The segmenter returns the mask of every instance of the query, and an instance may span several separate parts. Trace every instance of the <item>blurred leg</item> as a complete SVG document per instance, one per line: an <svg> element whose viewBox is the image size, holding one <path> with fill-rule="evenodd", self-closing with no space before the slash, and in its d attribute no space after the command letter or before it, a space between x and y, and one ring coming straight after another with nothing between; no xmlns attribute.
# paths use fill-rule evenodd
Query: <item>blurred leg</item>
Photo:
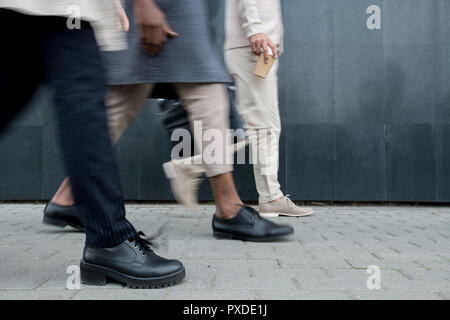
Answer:
<svg viewBox="0 0 450 320"><path fill-rule="evenodd" d="M203 165L206 171L207 177L213 177L228 172L232 172L233 168L232 164L226 164L227 157L226 150L227 142L232 142L226 140L227 130L229 127L229 102L225 84L219 83L208 83L204 84L198 83L192 83L188 84L176 84L175 86L183 106L187 111L191 127L195 127L194 122L199 123L203 132L203 136L199 136L194 132L194 138L196 147L203 150ZM222 140L219 144L222 148L213 151L217 156L217 162L210 161L206 158L210 157L209 152L206 154L211 141L205 141L205 135L208 131L212 132L214 131L221 136Z"/></svg>
<svg viewBox="0 0 450 320"><path fill-rule="evenodd" d="M92 28L87 24L83 24L81 30L67 30L64 19L54 18L52 23L48 25L49 30L43 42L44 73L47 81L54 90L57 115L65 164L72 184L73 194L79 211L82 216L86 229L86 246L91 247L113 247L134 236L136 232L131 224L126 220L124 204L106 119L105 96L105 81L98 48L94 36Z"/></svg>
<svg viewBox="0 0 450 320"><path fill-rule="evenodd" d="M107 109L108 125L110 132L111 139L113 144L116 144L120 137L141 111L145 104L154 86L154 84L145 83L147 84L139 84L111 86L108 87L107 96Z"/></svg>
<svg viewBox="0 0 450 320"><path fill-rule="evenodd" d="M138 84L134 85L108 86L106 101L107 105L107 110L108 126L112 143L116 144L122 134L140 112L144 106L154 85L152 84ZM54 196L52 197L51 202L61 206L72 206L75 202L73 198L69 179L65 177L65 179L58 189Z"/></svg>
<svg viewBox="0 0 450 320"><path fill-rule="evenodd" d="M224 147L220 150L213 150L221 155L217 158L221 163L210 163L204 158L208 155L202 154L203 165L210 182L216 204L216 215L222 218L227 219L234 217L241 208L242 202L237 192L232 175L233 165L225 163L227 159L226 148L227 142L231 142L226 139L226 131L229 127L229 101L224 84L176 84L176 89L179 95L183 105L186 108L192 128L195 121L199 121L204 135L209 130L215 130L220 133L223 140L219 145ZM201 148L205 151L211 142L205 140L202 136L198 136L194 134L195 143L199 150Z"/></svg>

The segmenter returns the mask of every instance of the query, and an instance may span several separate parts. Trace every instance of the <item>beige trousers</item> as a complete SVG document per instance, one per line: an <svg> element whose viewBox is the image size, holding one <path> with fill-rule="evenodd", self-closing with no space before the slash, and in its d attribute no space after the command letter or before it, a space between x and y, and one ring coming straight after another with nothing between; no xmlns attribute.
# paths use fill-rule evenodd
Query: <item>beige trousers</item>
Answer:
<svg viewBox="0 0 450 320"><path fill-rule="evenodd" d="M183 83L181 84L174 84L177 93L183 105L186 110L192 127L194 122L200 121L201 126L203 133L211 129L220 131L223 137L226 138L226 131L229 127L229 102L225 85L220 83ZM134 84L132 85L126 85L110 86L108 92L106 101L107 107L108 122L112 143L115 144L129 125L140 112L154 87L154 84ZM212 177L232 171L234 167L230 164L226 164L225 159L216 163L211 163L203 164L207 177ZM194 134L195 144L198 150L206 150L211 141L204 141L203 137ZM225 141L222 146L226 146Z"/></svg>
<svg viewBox="0 0 450 320"><path fill-rule="evenodd" d="M253 74L258 57L252 54L250 47L243 47L227 50L225 52L225 60L229 73L233 77L236 87L236 100L238 109L242 117L246 131L253 149L252 153L258 155L253 164L256 187L259 194L259 203L263 203L278 199L283 196L278 179L279 157L279 142L281 127L278 98L278 79L277 75L278 67L278 61L276 61L267 78L261 79Z"/></svg>

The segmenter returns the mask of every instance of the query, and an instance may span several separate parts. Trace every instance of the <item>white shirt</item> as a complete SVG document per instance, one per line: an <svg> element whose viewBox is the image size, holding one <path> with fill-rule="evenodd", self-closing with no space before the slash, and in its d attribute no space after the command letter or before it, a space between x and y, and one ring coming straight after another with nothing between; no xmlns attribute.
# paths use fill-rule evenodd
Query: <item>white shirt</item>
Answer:
<svg viewBox="0 0 450 320"><path fill-rule="evenodd" d="M123 33L120 29L120 25L114 0L0 0L0 8L5 8L20 12L24 14L48 16L57 16L77 18L91 23L95 31L97 41L101 49L106 51L126 49L126 39Z"/></svg>

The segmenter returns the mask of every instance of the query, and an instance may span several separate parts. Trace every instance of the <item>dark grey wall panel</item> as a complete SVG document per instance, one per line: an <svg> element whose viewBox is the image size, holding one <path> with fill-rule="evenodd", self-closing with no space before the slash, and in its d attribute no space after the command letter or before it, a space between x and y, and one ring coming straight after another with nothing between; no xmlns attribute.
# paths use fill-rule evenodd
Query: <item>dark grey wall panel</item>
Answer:
<svg viewBox="0 0 450 320"><path fill-rule="evenodd" d="M42 198L44 199L51 198L66 175L60 151L60 140L58 135L56 117L54 111L54 107L53 102L50 98L50 92L47 88L42 88L41 91L47 93L48 98L45 104L42 105L42 114L44 115L43 138L43 170L42 193Z"/></svg>
<svg viewBox="0 0 450 320"><path fill-rule="evenodd" d="M450 124L438 124L435 129L437 140L436 152L437 164L437 198L439 202L450 202Z"/></svg>
<svg viewBox="0 0 450 320"><path fill-rule="evenodd" d="M23 126L11 126L4 136L0 137L0 195L5 199L21 200L28 199L39 199L41 195L42 167L42 126L31 126L25 125Z"/></svg>
<svg viewBox="0 0 450 320"><path fill-rule="evenodd" d="M291 194L294 199L305 200L335 200L335 160L336 155L335 146L335 124L303 124L301 125L287 125L284 129L286 133L288 150L286 154L287 172L287 191Z"/></svg>
<svg viewBox="0 0 450 320"><path fill-rule="evenodd" d="M148 136L142 133L139 126L131 126L121 138L116 147L116 153L120 170L120 174L121 182L124 194L125 197L133 199L139 199L141 187L140 182L140 178L143 169L141 161L145 149L143 146L145 140ZM158 171L158 168L154 169Z"/></svg>
<svg viewBox="0 0 450 320"><path fill-rule="evenodd" d="M299 200L429 201L450 202L450 0L282 0L285 23L285 54L281 57L279 74L281 119L283 126L279 178L283 190ZM24 113L13 122L8 133L0 138L0 200L26 199L30 200L50 198L65 175L61 160L52 103L48 90L42 89L36 94ZM121 179L126 199L165 200L173 199L160 165L170 157L169 139L161 123L162 117L154 101L150 101L125 134L116 149ZM244 200L258 199L251 165L235 166L236 187ZM211 18L211 33L220 54L224 37L223 21L224 1L208 0ZM381 29L369 30L365 24L369 15L366 11L369 5L378 5L381 9ZM208 183L204 182L200 187L199 199L213 199Z"/></svg>
<svg viewBox="0 0 450 320"><path fill-rule="evenodd" d="M170 192L169 183L166 178L162 169L162 164L165 162L170 160L170 147L169 143L165 144L165 140L169 142L169 138L162 126L159 120L159 124L155 124L150 127L146 126L141 126L139 135L145 137L142 145L144 153L142 155L140 166L142 169L140 180L141 189L140 198L145 199L173 199ZM151 118L160 120L161 119L155 116ZM155 111L156 107L148 110L151 111Z"/></svg>
<svg viewBox="0 0 450 320"><path fill-rule="evenodd" d="M436 158L435 145L430 142L435 141L433 126L430 124L395 124L386 126L386 158L387 200L392 201L419 201L432 202L437 200L436 196L437 192L436 187Z"/></svg>
<svg viewBox="0 0 450 320"><path fill-rule="evenodd" d="M337 124L336 133L336 199L343 199L359 201L369 199L380 201L386 200L385 148L384 143L384 125L376 124L353 124Z"/></svg>
<svg viewBox="0 0 450 320"><path fill-rule="evenodd" d="M408 46L408 52L414 52L413 55L407 53L402 45L398 44L393 44L389 46L385 43L385 85L387 118L387 122L415 123L427 123L434 122L435 118L435 93L433 63L434 56L429 47L420 45L414 45Z"/></svg>
<svg viewBox="0 0 450 320"><path fill-rule="evenodd" d="M436 118L436 122L441 123L450 123L450 66L450 41L450 21L449 17L450 9L450 1L446 0L441 0L437 2L436 32L434 36L436 40L436 60L435 64L436 76L437 98Z"/></svg>
<svg viewBox="0 0 450 320"><path fill-rule="evenodd" d="M385 64L384 68L385 78L385 97L388 122L417 123L429 123L435 121L435 98L434 55L433 51L434 43L434 32L435 14L433 1L415 0L385 0L383 4L383 32L384 40L383 44Z"/></svg>
<svg viewBox="0 0 450 320"><path fill-rule="evenodd" d="M366 26L367 15L363 14L370 5L375 3L370 0L333 0L334 10L335 54L335 119L337 123L354 122L384 123L383 100L383 33L379 30L368 30Z"/></svg>
<svg viewBox="0 0 450 320"><path fill-rule="evenodd" d="M169 199L172 197L170 193L169 183L165 177L162 168L162 163L170 159L170 150L169 137L162 126L161 117L156 103L149 101L140 114L125 133L117 145L116 150L120 172L121 181L124 191L125 197L129 199L141 199L145 200L158 199Z"/></svg>
<svg viewBox="0 0 450 320"><path fill-rule="evenodd" d="M285 37L285 52L281 59L286 66L284 85L280 91L286 101L286 116L285 120L286 124L309 123L328 123L334 121L334 62L333 13L332 1L322 0L307 0L305 1L285 1L285 27L287 31Z"/></svg>
<svg viewBox="0 0 450 320"><path fill-rule="evenodd" d="M3 136L0 136L0 199L24 200L29 199L37 199L41 198L43 175L43 130L44 115L41 108L48 102L48 95L42 91L37 91L32 98L29 104L18 117L15 118Z"/></svg>
<svg viewBox="0 0 450 320"><path fill-rule="evenodd" d="M47 105L49 102L48 91L41 89L36 91L32 98L30 102L25 108L22 113L21 113L12 121L11 126L42 126L44 123L45 116L43 112L41 107Z"/></svg>

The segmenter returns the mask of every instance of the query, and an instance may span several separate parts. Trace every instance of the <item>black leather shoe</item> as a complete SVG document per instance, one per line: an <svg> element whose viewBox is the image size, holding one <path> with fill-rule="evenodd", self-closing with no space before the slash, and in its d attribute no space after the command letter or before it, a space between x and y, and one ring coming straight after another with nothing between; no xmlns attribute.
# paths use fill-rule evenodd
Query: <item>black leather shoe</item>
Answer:
<svg viewBox="0 0 450 320"><path fill-rule="evenodd" d="M75 205L69 206L63 206L56 204L50 201L45 208L44 211L43 223L46 224L63 228L68 225L79 230L84 231L84 225L78 212Z"/></svg>
<svg viewBox="0 0 450 320"><path fill-rule="evenodd" d="M159 256L151 249L150 242L144 238L144 234L140 231L135 238L127 240L115 247L109 248L93 248L85 247L82 260L80 264L81 278L82 284L103 285L107 283L107 280L114 280L123 284L130 288L153 288L164 287L176 284L182 280L185 276L185 269L181 262L177 260L168 260Z"/></svg>
<svg viewBox="0 0 450 320"><path fill-rule="evenodd" d="M289 225L285 225L277 224L260 216L259 212L252 208L244 205L233 219L225 220L218 218L214 215L212 225L213 233L216 238L235 239L250 241L271 241L294 233L294 229Z"/></svg>

